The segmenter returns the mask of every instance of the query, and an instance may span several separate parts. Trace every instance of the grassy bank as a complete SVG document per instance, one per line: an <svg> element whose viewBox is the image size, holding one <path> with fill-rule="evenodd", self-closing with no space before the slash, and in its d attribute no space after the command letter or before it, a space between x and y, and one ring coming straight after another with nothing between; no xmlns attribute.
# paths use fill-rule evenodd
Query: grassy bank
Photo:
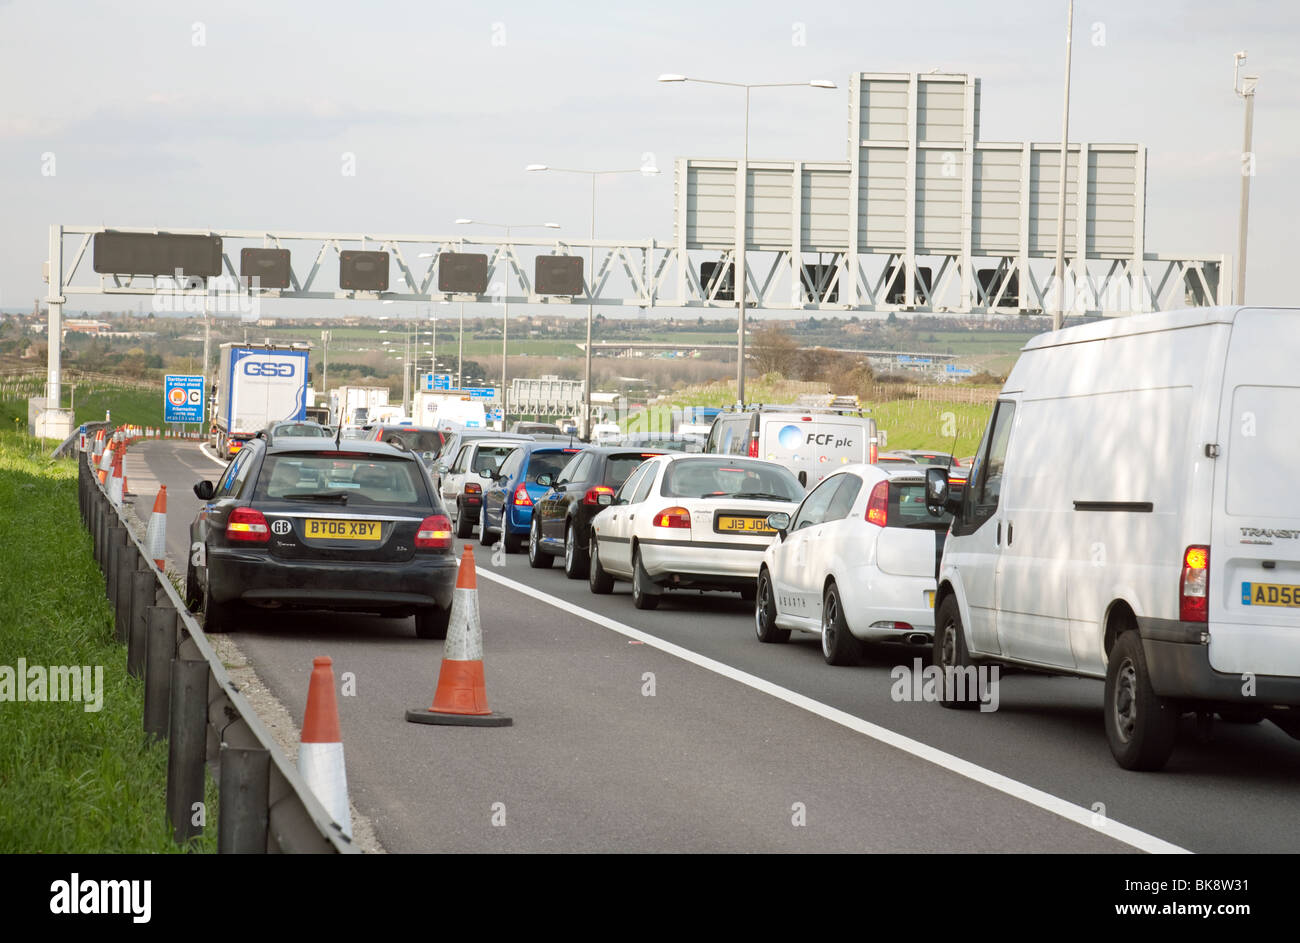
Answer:
<svg viewBox="0 0 1300 943"><path fill-rule="evenodd" d="M146 390L97 382L93 384L64 384L62 399L64 407L72 406L77 424L104 420L106 411L110 411L113 423L158 427L162 425L163 396L161 386L156 390ZM25 430L28 412L27 396L45 396L43 378L25 378L20 382L11 384L4 397L0 398L0 427L6 431Z"/></svg>
<svg viewBox="0 0 1300 943"><path fill-rule="evenodd" d="M71 460L50 461L32 440L7 430L0 433L0 666L16 667L21 657L28 666L102 666L102 709L85 711L86 703L0 701L0 852L95 852L162 853L176 851L165 819L166 743L149 743L141 728L143 685L126 674L126 648L113 640L113 618L91 550L91 541L78 518L75 463ZM207 827L197 850L216 851L215 790L209 779Z"/></svg>

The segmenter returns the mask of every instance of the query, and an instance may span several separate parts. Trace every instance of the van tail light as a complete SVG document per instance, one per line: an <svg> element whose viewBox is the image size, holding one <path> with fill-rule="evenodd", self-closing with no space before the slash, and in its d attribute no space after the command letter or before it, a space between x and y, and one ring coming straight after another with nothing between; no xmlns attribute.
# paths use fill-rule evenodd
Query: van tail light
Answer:
<svg viewBox="0 0 1300 943"><path fill-rule="evenodd" d="M865 516L866 521L881 527L887 526L888 514L888 495L889 481L879 481L873 488L868 499Z"/></svg>
<svg viewBox="0 0 1300 943"><path fill-rule="evenodd" d="M415 540L416 549L448 549L451 545L451 523L448 517L442 514L435 514L425 518L420 525Z"/></svg>
<svg viewBox="0 0 1300 943"><path fill-rule="evenodd" d="M654 526L672 528L690 528L690 513L686 508L678 506L665 509L655 515L653 521Z"/></svg>
<svg viewBox="0 0 1300 943"><path fill-rule="evenodd" d="M748 457L753 458L759 458L759 444L757 436L752 436L748 448Z"/></svg>
<svg viewBox="0 0 1300 943"><path fill-rule="evenodd" d="M581 502L585 505L599 505L599 495L606 494L612 496L614 493L614 489L610 487L601 485L603 486L595 486L587 490Z"/></svg>
<svg viewBox="0 0 1300 943"><path fill-rule="evenodd" d="M480 484L475 482L468 482L464 484L463 492L466 498L467 504L478 504L481 500L482 489Z"/></svg>
<svg viewBox="0 0 1300 943"><path fill-rule="evenodd" d="M244 542L265 543L269 541L269 528L265 517L260 511L247 507L238 507L232 511L227 521L226 533L228 540Z"/></svg>
<svg viewBox="0 0 1300 943"><path fill-rule="evenodd" d="M1179 617L1181 621L1200 622L1208 622L1208 582L1209 546L1193 545L1187 548L1184 555L1180 589Z"/></svg>
<svg viewBox="0 0 1300 943"><path fill-rule="evenodd" d="M533 503L527 491L526 483L520 483L514 490L512 502L514 506L523 507L531 507Z"/></svg>

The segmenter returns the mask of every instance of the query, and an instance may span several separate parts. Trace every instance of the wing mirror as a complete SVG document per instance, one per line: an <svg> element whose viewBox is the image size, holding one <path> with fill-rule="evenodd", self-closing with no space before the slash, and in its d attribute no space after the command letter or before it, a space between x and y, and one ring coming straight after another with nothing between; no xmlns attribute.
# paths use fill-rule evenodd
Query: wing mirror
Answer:
<svg viewBox="0 0 1300 943"><path fill-rule="evenodd" d="M545 473L538 476L535 480L538 485L549 488L552 487L553 480L551 475Z"/></svg>
<svg viewBox="0 0 1300 943"><path fill-rule="evenodd" d="M602 507L608 507L617 503L613 495L608 493L599 493L597 496L597 504Z"/></svg>
<svg viewBox="0 0 1300 943"><path fill-rule="evenodd" d="M960 501L953 494L948 475L948 470L941 466L932 466L926 469L925 498L928 512L933 516L938 516L945 512L957 513L960 508Z"/></svg>
<svg viewBox="0 0 1300 943"><path fill-rule="evenodd" d="M785 536L787 535L790 523L790 515L785 512L774 512L766 518L766 525L776 531L780 540L784 540Z"/></svg>
<svg viewBox="0 0 1300 943"><path fill-rule="evenodd" d="M205 480L198 483L194 486L193 490L196 496L202 500L207 501L211 500L215 494L215 487L213 483Z"/></svg>

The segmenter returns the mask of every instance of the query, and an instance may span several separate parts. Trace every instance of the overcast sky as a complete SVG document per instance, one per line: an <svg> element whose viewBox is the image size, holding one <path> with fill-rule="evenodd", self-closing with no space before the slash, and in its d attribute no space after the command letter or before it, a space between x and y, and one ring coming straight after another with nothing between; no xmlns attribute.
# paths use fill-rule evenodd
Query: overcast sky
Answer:
<svg viewBox="0 0 1300 943"><path fill-rule="evenodd" d="M852 71L962 71L982 78L981 140L1059 141L1066 2L693 2L617 3L267 2L0 2L0 307L28 309L44 289L40 276L50 223L187 228L249 228L451 234L458 216L522 223L554 219L574 238L588 234L589 186L586 177L523 173L526 163L597 168L634 167L654 158L663 176L610 178L600 183L597 238L671 239L674 157L739 157L743 138L743 92L654 81L663 72L749 82L832 79L839 88L755 90L751 118L751 158L846 160L848 79ZM1293 253L1300 238L1300 4L1293 2L1083 2L1076 3L1071 122L1072 141L1143 143L1149 148L1147 250L1168 253L1235 253L1243 106L1232 90L1233 51L1249 50L1248 72L1258 74L1248 296L1256 304L1298 304ZM355 176L341 173L345 153L355 155ZM303 313L308 302L284 303L280 311Z"/></svg>

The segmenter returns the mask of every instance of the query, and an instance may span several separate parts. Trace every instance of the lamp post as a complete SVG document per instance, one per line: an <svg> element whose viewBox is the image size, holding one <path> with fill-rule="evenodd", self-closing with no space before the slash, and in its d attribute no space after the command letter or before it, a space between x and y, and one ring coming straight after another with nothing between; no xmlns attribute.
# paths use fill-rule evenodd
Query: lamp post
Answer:
<svg viewBox="0 0 1300 943"><path fill-rule="evenodd" d="M1240 68L1247 58L1246 51L1241 51L1234 55L1234 92L1245 101L1245 119L1242 157L1237 264L1234 294L1234 303L1240 305L1245 303L1248 215L1249 211L1250 182L1254 172L1254 156L1252 150L1253 120L1253 109L1258 76L1240 76Z"/></svg>
<svg viewBox="0 0 1300 943"><path fill-rule="evenodd" d="M640 174L644 176L657 176L660 172L655 166L648 166L636 169L590 170L552 167L542 164L531 164L525 167L525 172L547 172L583 174L591 176L591 206L590 239L593 244L589 247L588 277L590 288L588 295L585 353L584 384L584 404L581 422L581 438L589 441L590 433L592 374L592 339L594 307L594 249L596 206L596 181L599 176L622 174Z"/></svg>
<svg viewBox="0 0 1300 943"><path fill-rule="evenodd" d="M791 83L742 83L694 78L676 74L664 74L657 77L660 83L676 83L687 82L745 88L745 124L744 159L739 170L738 186L742 196L745 217L748 218L748 172L750 91L755 88L806 87L825 89L836 89L835 83L825 80ZM737 373L738 401L744 403L745 361L746 275L745 262L745 227L738 218L736 230L735 275L733 282L738 312Z"/></svg>
<svg viewBox="0 0 1300 943"><path fill-rule="evenodd" d="M1073 0L1069 1L1067 19L1065 74L1061 148L1060 152L1057 211L1057 224L1055 256L1056 303L1053 315L1053 330L1060 330L1063 324L1065 296L1064 245L1064 229L1065 223L1069 104L1072 42ZM1081 258L1085 247L1078 244L1075 255ZM1079 174L1085 173L1085 168L1080 167Z"/></svg>
<svg viewBox="0 0 1300 943"><path fill-rule="evenodd" d="M501 396L503 429L508 417L507 355L508 349L508 288L503 294L503 324ZM559 223L550 222L535 224L499 223L463 218L459 218L454 222L458 225L480 225L504 229L508 245L511 228L543 228L560 229Z"/></svg>

